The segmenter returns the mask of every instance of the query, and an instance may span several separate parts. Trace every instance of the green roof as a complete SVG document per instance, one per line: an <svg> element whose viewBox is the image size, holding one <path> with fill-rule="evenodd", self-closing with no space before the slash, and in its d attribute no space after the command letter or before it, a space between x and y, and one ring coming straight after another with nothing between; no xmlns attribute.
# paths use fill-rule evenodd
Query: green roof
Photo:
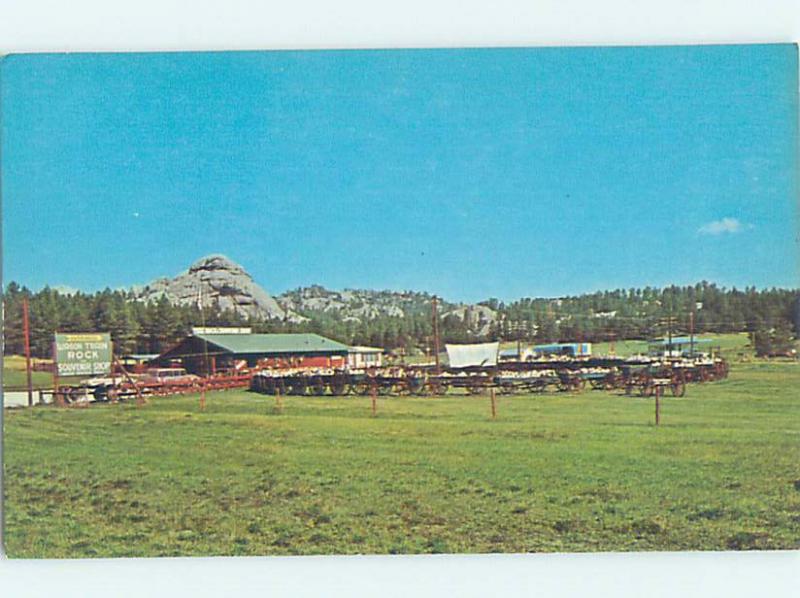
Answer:
<svg viewBox="0 0 800 598"><path fill-rule="evenodd" d="M300 334L197 334L196 337L209 343L217 346L228 352L239 354L277 353L319 353L338 352L347 353L348 347L343 344L313 333L304 333Z"/></svg>

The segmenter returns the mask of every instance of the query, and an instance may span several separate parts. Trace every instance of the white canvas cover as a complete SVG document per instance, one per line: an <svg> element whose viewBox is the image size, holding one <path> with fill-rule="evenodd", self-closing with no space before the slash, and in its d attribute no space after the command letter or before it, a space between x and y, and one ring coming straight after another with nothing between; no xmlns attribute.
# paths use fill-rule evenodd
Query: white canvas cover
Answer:
<svg viewBox="0 0 800 598"><path fill-rule="evenodd" d="M459 368L474 366L493 366L497 364L499 348L499 342L490 342L492 343L470 344L446 344L446 348L448 356L450 367Z"/></svg>

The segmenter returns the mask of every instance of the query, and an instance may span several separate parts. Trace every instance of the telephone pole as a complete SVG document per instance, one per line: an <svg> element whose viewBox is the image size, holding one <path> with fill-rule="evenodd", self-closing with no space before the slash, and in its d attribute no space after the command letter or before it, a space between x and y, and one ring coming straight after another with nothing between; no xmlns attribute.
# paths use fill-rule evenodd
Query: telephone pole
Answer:
<svg viewBox="0 0 800 598"><path fill-rule="evenodd" d="M29 313L28 297L23 297L23 320L24 346L26 361L27 389L28 405L30 408L33 404L32 371L31 366L30 336Z"/></svg>
<svg viewBox="0 0 800 598"><path fill-rule="evenodd" d="M437 376L441 374L441 371L439 353L440 343L439 334L437 297L434 295L432 299L432 312L433 324L434 346L434 351L436 372Z"/></svg>
<svg viewBox="0 0 800 598"><path fill-rule="evenodd" d="M672 355L672 327L673 323L672 306L672 302L670 299L669 319L668 324L669 345L670 358Z"/></svg>

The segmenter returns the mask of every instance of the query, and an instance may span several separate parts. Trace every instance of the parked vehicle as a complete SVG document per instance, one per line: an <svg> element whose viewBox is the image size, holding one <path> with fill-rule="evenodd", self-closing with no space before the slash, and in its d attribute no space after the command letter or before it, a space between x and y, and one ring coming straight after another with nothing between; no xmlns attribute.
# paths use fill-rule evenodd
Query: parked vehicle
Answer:
<svg viewBox="0 0 800 598"><path fill-rule="evenodd" d="M147 388L165 385L176 386L192 386L200 383L200 377L196 375L187 373L186 369L180 368L149 368L140 379L141 385Z"/></svg>

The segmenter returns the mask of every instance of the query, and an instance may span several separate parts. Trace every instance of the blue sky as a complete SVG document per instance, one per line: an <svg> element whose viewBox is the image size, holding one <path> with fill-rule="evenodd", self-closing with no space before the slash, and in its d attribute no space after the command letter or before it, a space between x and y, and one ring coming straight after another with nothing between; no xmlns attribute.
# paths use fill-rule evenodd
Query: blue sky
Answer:
<svg viewBox="0 0 800 598"><path fill-rule="evenodd" d="M797 49L792 45L639 48L269 52L12 56L2 61L2 155L3 277L37 288L50 283L90 290L144 283L163 275L174 275L205 254L222 253L239 262L272 294L304 285L427 290L453 300L475 301L491 297L553 296L621 287L693 283L704 279L728 286L798 286L798 106Z"/></svg>

